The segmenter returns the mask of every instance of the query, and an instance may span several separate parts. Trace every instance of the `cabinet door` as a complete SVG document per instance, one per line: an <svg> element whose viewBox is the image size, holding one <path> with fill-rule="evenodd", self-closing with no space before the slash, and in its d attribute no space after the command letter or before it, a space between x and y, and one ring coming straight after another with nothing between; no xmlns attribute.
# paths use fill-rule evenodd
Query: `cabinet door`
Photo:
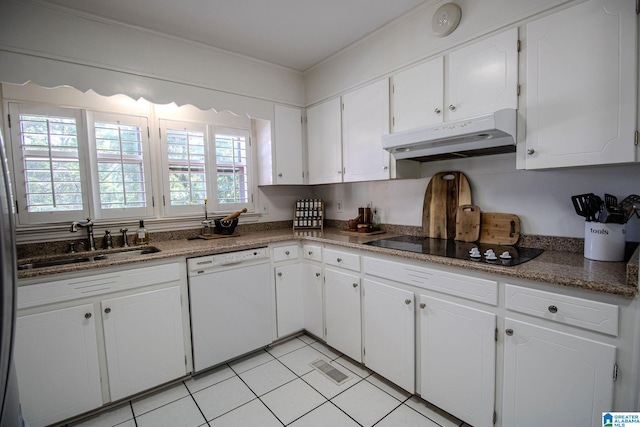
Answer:
<svg viewBox="0 0 640 427"><path fill-rule="evenodd" d="M389 133L389 84L387 78L349 93L343 96L343 142L344 182L383 179L389 179L389 153L382 148L382 135Z"/></svg>
<svg viewBox="0 0 640 427"><path fill-rule="evenodd" d="M505 108L517 108L518 63L517 40L517 28L505 32L478 42L451 53L448 57L448 71L446 75L445 112L445 119L449 121L462 119L496 111Z"/></svg>
<svg viewBox="0 0 640 427"><path fill-rule="evenodd" d="M410 68L393 76L393 133L441 123L443 119L444 73L443 56Z"/></svg>
<svg viewBox="0 0 640 427"><path fill-rule="evenodd" d="M274 167L275 173L275 182L278 184L304 184L303 174L302 135L302 112L300 109L276 105L274 114L275 118L275 163Z"/></svg>
<svg viewBox="0 0 640 427"><path fill-rule="evenodd" d="M591 0L538 20L527 25L526 146L525 164L527 169L634 162L637 158L635 145L637 82L636 66L637 50L635 2L620 0Z"/></svg>
<svg viewBox="0 0 640 427"><path fill-rule="evenodd" d="M303 287L304 323L304 329L319 338L324 338L323 317L323 279L320 267L308 264L303 264Z"/></svg>
<svg viewBox="0 0 640 427"><path fill-rule="evenodd" d="M415 348L414 293L367 279L364 283L363 297L364 323L364 357L365 365L392 382L411 393L415 393Z"/></svg>
<svg viewBox="0 0 640 427"><path fill-rule="evenodd" d="M340 98L335 98L312 107L307 110L307 132L309 184L318 184L342 182L342 150L341 127L341 105Z"/></svg>
<svg viewBox="0 0 640 427"><path fill-rule="evenodd" d="M112 402L180 377L186 374L180 287L172 287L165 289L111 299L102 301L103 322L110 392Z"/></svg>
<svg viewBox="0 0 640 427"><path fill-rule="evenodd" d="M491 313L420 294L420 381L422 398L476 427L493 426L496 345L495 340L496 316ZM508 422L503 426L511 426Z"/></svg>
<svg viewBox="0 0 640 427"><path fill-rule="evenodd" d="M507 318L505 322L505 358L503 400L503 420L502 425L515 427L553 425L578 426L602 426L602 412L610 411L612 407L613 377L616 350L613 346Z"/></svg>
<svg viewBox="0 0 640 427"><path fill-rule="evenodd" d="M101 406L102 398L98 360L96 331L93 304L79 306L44 313L18 317L16 321L16 329L14 359L16 368L23 414L31 427L49 425Z"/></svg>
<svg viewBox="0 0 640 427"><path fill-rule="evenodd" d="M335 348L358 362L362 362L361 302L360 297L360 278L357 276L329 269L325 269L325 305L326 343Z"/></svg>
<svg viewBox="0 0 640 427"><path fill-rule="evenodd" d="M294 264L275 268L276 313L277 325L277 337L280 338L302 330L304 326L303 293L303 286L302 265L298 263Z"/></svg>

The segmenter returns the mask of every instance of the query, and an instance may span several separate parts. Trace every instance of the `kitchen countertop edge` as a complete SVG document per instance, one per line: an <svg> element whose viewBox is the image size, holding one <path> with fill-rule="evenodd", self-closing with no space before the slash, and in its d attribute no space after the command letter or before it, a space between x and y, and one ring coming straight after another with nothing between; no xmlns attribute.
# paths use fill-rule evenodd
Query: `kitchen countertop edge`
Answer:
<svg viewBox="0 0 640 427"><path fill-rule="evenodd" d="M179 257L195 257L267 246L271 244L295 240L330 244L382 255L389 255L469 270L584 289L632 298L637 295L638 261L638 249L634 254L628 264L623 262L602 262L585 259L582 254L573 252L546 251L531 261L512 267L481 264L476 262L408 252L365 245L366 242L396 235L391 233L371 236L349 236L340 234L338 229L329 229L313 231L293 231L289 229L279 229L259 232L239 236L210 240L189 240L185 239L151 242L150 245L159 248L160 252L127 258L99 261L17 271L19 280L23 280L100 268L150 262ZM20 259L19 263L30 262L32 259Z"/></svg>

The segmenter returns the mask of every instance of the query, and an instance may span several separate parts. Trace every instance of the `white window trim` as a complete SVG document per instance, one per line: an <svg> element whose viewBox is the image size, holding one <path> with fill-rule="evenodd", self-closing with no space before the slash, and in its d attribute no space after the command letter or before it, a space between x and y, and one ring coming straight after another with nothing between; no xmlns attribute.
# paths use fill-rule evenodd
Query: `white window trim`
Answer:
<svg viewBox="0 0 640 427"><path fill-rule="evenodd" d="M151 153L148 132L148 117L123 114L118 114L89 111L87 113L87 123L89 143L89 153L91 165L92 185L92 209L96 217L102 219L112 219L149 218L154 217L153 188L153 183L151 163ZM138 208L123 208L101 209L98 173L98 161L94 126L96 121L113 122L119 121L123 123L134 124L140 127L141 131L141 142L143 154L142 162L144 171L144 180L145 188L146 206Z"/></svg>
<svg viewBox="0 0 640 427"><path fill-rule="evenodd" d="M215 212L233 212L247 208L247 212L254 212L254 208L253 197L256 178L256 174L253 165L253 161L255 154L251 137L251 130L247 129L241 129L217 126L212 126L211 128L207 163L209 170L216 166L216 171L208 173L208 178L211 182L209 195L211 194L209 207ZM248 199L247 203L221 204L218 203L217 169L215 146L215 139L217 134L224 134L235 135L244 137L248 145L247 150L247 162L246 166L247 172L247 179Z"/></svg>
<svg viewBox="0 0 640 427"><path fill-rule="evenodd" d="M10 130L11 146L13 161L13 168L14 186L16 201L18 225L25 225L49 223L66 222L70 216L80 219L89 217L91 213L88 201L92 197L87 184L89 182L88 178L86 145L80 141L86 133L86 124L82 110L27 103L8 102L9 114L15 118ZM29 212L27 207L26 180L21 145L20 114L28 114L49 115L56 114L75 118L78 143L78 157L81 181L83 204L83 209L55 212Z"/></svg>

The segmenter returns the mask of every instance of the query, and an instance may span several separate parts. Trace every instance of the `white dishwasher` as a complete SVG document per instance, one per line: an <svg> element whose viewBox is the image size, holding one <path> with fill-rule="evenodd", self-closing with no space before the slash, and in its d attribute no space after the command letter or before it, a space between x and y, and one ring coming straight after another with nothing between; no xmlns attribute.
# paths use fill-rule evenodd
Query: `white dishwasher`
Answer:
<svg viewBox="0 0 640 427"><path fill-rule="evenodd" d="M195 373L270 344L273 338L272 317L272 304L270 278L270 269L267 248L254 249L188 259L188 270L194 368Z"/></svg>

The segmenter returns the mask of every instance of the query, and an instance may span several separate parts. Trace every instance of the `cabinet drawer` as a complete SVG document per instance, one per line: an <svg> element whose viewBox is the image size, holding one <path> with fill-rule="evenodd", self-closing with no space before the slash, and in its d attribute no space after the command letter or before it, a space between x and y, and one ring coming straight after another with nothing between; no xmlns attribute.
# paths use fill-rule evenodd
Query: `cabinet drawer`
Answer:
<svg viewBox="0 0 640 427"><path fill-rule="evenodd" d="M293 244L291 245L277 247L273 248L273 261L275 262L288 261L286 260L298 259L299 255L299 244Z"/></svg>
<svg viewBox="0 0 640 427"><path fill-rule="evenodd" d="M505 288L506 292L506 308L510 310L523 313L557 322L575 326L615 336L618 336L618 306L610 304L548 292L507 284Z"/></svg>
<svg viewBox="0 0 640 427"><path fill-rule="evenodd" d="M17 308L20 309L103 294L158 284L166 283L180 280L180 264L176 262L165 264L99 274L89 274L85 276L31 285L19 286L17 293Z"/></svg>
<svg viewBox="0 0 640 427"><path fill-rule="evenodd" d="M365 273L371 275L439 292L493 305L497 305L497 281L476 278L469 276L435 270L403 263L368 257L363 257L363 268Z"/></svg>
<svg viewBox="0 0 640 427"><path fill-rule="evenodd" d="M360 259L359 255L341 251L330 249L325 248L323 252L323 257L325 264L344 268L350 270L360 272Z"/></svg>
<svg viewBox="0 0 640 427"><path fill-rule="evenodd" d="M304 246L303 244L303 258L311 260L321 262L322 258L322 249L320 246L312 245L305 244Z"/></svg>

